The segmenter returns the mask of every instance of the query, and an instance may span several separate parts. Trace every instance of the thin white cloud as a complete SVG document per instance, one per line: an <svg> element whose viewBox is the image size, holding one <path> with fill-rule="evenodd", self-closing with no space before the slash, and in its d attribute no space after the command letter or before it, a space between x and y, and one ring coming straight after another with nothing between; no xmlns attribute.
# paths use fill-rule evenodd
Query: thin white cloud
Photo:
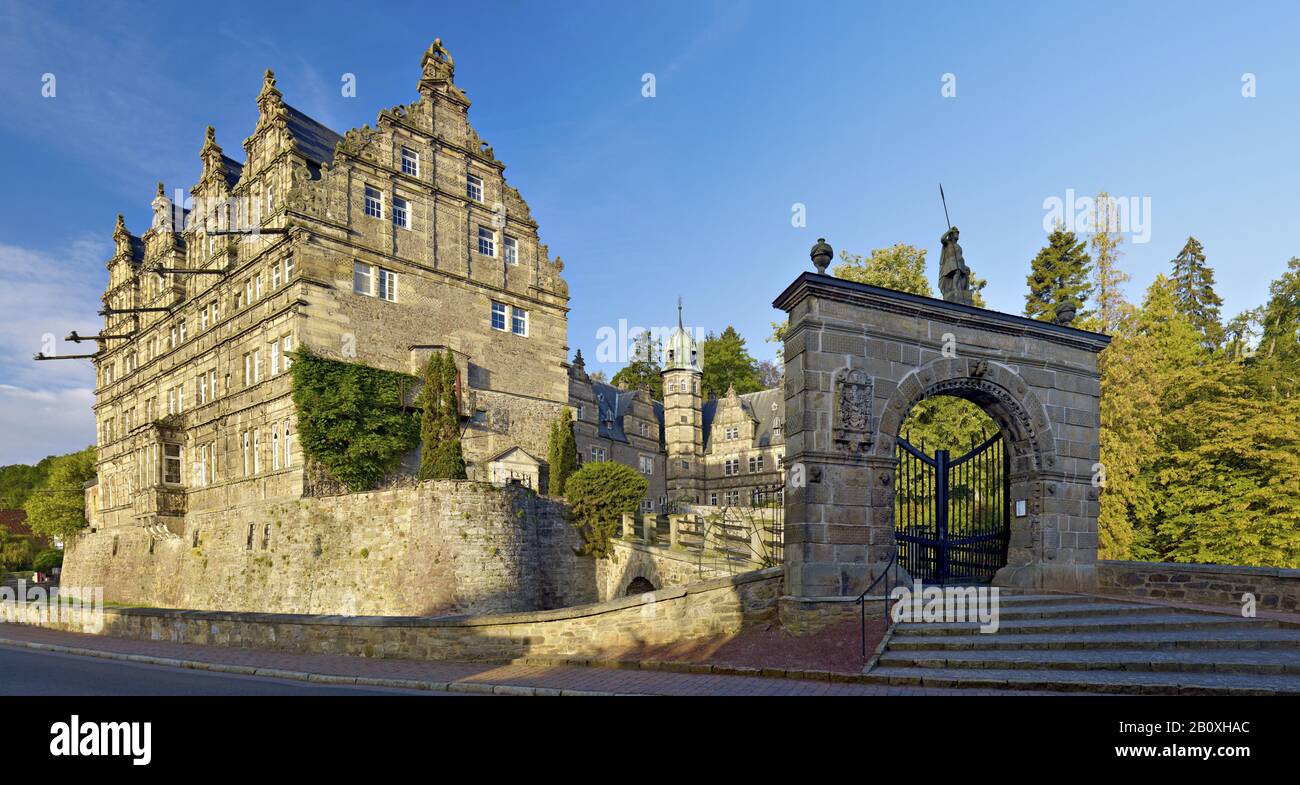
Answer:
<svg viewBox="0 0 1300 785"><path fill-rule="evenodd" d="M102 323L96 312L104 279L103 262L112 251L106 241L77 240L56 251L48 252L0 243L0 366L0 464L32 463L46 456L79 450L95 441L93 370L90 360L33 361L32 354L49 348L42 345L46 336L53 337L56 354L78 354L94 352L94 344L67 344L60 339L73 329L92 335Z"/></svg>
<svg viewBox="0 0 1300 785"><path fill-rule="evenodd" d="M95 393L90 388L76 388L60 390L35 390L0 383L0 464L33 463L48 455L63 454L82 449L95 442L95 426L92 408Z"/></svg>

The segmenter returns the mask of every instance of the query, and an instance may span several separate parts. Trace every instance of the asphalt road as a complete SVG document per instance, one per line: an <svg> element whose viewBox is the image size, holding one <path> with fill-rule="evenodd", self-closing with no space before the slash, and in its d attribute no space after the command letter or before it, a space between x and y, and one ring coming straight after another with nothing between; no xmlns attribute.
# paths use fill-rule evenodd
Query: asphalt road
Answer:
<svg viewBox="0 0 1300 785"><path fill-rule="evenodd" d="M290 680L202 671L0 646L0 696L47 695L83 696L228 695L399 695L448 696L464 694L320 684Z"/></svg>

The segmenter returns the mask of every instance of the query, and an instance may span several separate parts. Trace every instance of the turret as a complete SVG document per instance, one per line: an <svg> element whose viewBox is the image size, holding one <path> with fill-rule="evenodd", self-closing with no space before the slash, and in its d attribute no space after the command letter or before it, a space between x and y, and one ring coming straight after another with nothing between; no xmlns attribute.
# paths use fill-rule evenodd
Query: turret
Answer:
<svg viewBox="0 0 1300 785"><path fill-rule="evenodd" d="M703 468L701 461L703 450L701 385L702 369L698 345L683 325L681 303L679 298L679 324L666 341L662 377L663 382L665 443L667 455L666 479L669 501L689 500L698 503L702 488Z"/></svg>

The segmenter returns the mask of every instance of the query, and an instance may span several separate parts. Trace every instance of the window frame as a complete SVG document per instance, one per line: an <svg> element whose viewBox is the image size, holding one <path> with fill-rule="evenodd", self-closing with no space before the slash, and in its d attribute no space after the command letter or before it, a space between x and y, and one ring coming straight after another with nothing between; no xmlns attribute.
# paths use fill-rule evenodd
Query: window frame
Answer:
<svg viewBox="0 0 1300 785"><path fill-rule="evenodd" d="M363 214L369 217L382 219L383 215L383 192L369 185L363 185ZM374 206L372 210L372 203Z"/></svg>

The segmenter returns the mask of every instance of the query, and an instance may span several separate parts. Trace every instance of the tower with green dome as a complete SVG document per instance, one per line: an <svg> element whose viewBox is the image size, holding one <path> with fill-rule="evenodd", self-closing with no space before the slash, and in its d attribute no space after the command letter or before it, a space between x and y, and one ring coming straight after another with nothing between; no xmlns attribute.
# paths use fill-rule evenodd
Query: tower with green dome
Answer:
<svg viewBox="0 0 1300 785"><path fill-rule="evenodd" d="M703 473L701 462L703 451L702 405L701 396L702 361L697 343L683 325L681 301L679 297L678 310L678 325L665 342L662 376L663 385L664 435L666 453L666 490L670 501L701 502Z"/></svg>

